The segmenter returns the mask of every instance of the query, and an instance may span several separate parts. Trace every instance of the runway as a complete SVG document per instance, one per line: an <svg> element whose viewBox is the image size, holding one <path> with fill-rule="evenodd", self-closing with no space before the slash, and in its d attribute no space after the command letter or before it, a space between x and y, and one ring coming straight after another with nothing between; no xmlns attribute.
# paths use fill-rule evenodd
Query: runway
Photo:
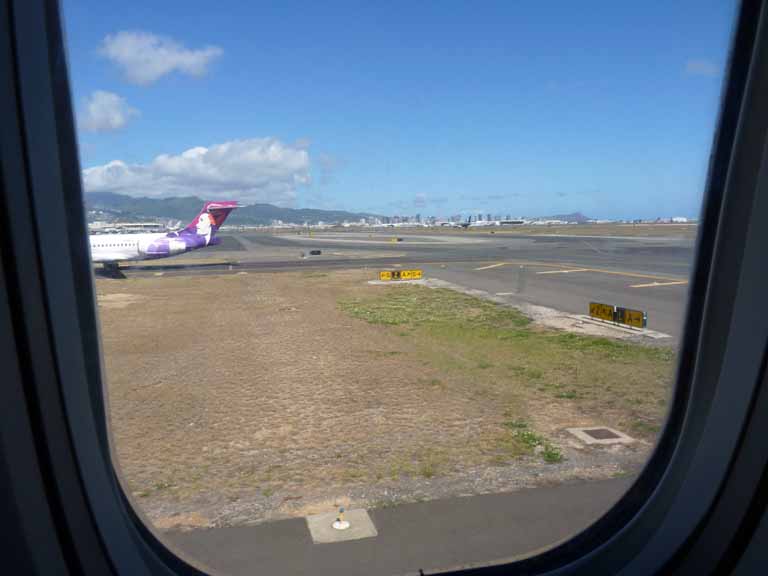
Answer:
<svg viewBox="0 0 768 576"><path fill-rule="evenodd" d="M590 300L642 310L648 313L648 328L679 338L695 250L692 238L656 237L515 236L500 234L465 234L458 232L446 234L335 232L331 233L295 234L242 233L223 235L220 245L171 259L120 265L126 276L167 276L233 273L253 273L284 270L369 268L374 271L416 266L423 269L426 277L436 278L491 293L512 303L524 302L546 306L570 313L586 314ZM321 255L309 255L319 249Z"/></svg>

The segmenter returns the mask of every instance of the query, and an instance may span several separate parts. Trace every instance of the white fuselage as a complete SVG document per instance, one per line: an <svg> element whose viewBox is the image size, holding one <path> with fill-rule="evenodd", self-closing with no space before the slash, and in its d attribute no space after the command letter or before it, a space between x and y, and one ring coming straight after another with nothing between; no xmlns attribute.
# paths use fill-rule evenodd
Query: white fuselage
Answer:
<svg viewBox="0 0 768 576"><path fill-rule="evenodd" d="M129 260L141 260L158 257L148 255L142 251L142 247L148 245L157 240L165 237L167 233L144 233L140 234L105 234L89 235L92 262L113 262Z"/></svg>

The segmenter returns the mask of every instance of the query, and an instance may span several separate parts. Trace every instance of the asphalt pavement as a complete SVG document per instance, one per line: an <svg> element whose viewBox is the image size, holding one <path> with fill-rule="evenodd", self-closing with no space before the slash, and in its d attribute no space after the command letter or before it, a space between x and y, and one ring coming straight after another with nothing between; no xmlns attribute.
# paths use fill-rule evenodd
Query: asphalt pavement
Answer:
<svg viewBox="0 0 768 576"><path fill-rule="evenodd" d="M586 314L591 301L641 310L648 314L648 328L679 339L688 291L688 280L694 261L694 241L689 238L546 236L516 236L500 234L416 234L340 232L313 235L249 233L223 235L221 245L167 260L121 266L127 275L164 276L263 272L285 270L363 268L371 269L372 278L377 270L416 267L424 269L428 277L437 278L502 297L512 304L527 302L577 314ZM321 250L321 255L311 256L311 250Z"/></svg>
<svg viewBox="0 0 768 576"><path fill-rule="evenodd" d="M376 529L377 536L352 541L317 544L313 542L305 518L299 518L270 522L258 525L165 533L162 538L175 552L207 571L231 575L278 574L292 576L306 575L337 576L347 574L385 575L430 573L464 567L506 562L550 547L580 532L599 518L618 500L631 484L630 477L519 490L515 492L446 499L369 510L369 515Z"/></svg>

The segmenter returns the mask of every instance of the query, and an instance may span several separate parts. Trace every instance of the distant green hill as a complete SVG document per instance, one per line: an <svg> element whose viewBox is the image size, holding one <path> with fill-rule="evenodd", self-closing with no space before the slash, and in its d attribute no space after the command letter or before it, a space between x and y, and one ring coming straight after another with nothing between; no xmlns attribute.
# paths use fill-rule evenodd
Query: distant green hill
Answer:
<svg viewBox="0 0 768 576"><path fill-rule="evenodd" d="M203 200L193 196L156 199L143 197L136 197L106 192L85 193L86 210L100 211L111 218L131 221L160 218L187 221L192 219L199 211L203 204ZM268 225L274 220L281 220L287 223L316 223L320 221L328 223L347 221L356 221L363 217L370 217L376 215L365 213L356 213L335 210L301 209L283 208L268 204L254 204L241 207L232 214L226 223L235 224Z"/></svg>

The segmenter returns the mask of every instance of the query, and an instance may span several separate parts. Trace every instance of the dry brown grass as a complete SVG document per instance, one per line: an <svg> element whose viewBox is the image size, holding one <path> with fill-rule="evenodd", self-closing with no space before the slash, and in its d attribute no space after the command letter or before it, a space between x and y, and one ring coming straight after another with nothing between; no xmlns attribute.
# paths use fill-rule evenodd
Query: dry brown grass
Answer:
<svg viewBox="0 0 768 576"><path fill-rule="evenodd" d="M366 480L419 469L427 454L450 452L454 464L494 441L493 401L476 397L469 388L447 394L440 384L440 371L424 365L410 343L385 329L349 318L336 305L338 298L373 289L364 284L365 272L340 272L321 278L297 273L99 281L100 311L113 436L123 474L133 492L144 499L159 493L185 498L204 489L231 492Z"/></svg>
<svg viewBox="0 0 768 576"><path fill-rule="evenodd" d="M608 424L651 439L664 411L670 362L630 347L616 348L600 339L585 340L529 328L517 314L471 298L463 310L444 299L470 297L440 291L368 285L369 271L347 271L324 274L295 272L201 277L135 278L97 281L113 439L123 479L139 501L186 500L210 493L231 497L317 487L391 481L405 475L430 478L469 466L502 464L531 453L533 446L517 433L515 421L545 440L568 426ZM394 291L428 300L459 313L449 324L403 322L395 326L357 319L351 307L392 300ZM499 321L509 339L472 327ZM648 422L648 430L627 429L636 421ZM599 364L595 361L613 356L623 361ZM577 389L578 398L566 394Z"/></svg>

